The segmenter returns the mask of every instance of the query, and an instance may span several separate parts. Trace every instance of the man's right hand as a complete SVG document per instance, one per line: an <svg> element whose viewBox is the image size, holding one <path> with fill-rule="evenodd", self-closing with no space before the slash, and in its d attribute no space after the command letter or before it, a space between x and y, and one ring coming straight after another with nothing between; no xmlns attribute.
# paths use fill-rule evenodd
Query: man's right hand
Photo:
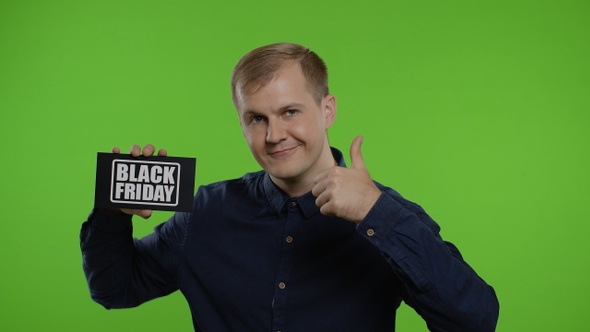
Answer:
<svg viewBox="0 0 590 332"><path fill-rule="evenodd" d="M130 150L130 154L134 157L138 157L141 155L148 157L153 155L156 149L152 144L148 144L142 148L138 145L133 145ZM119 210L127 214L133 215L137 215L145 219L149 218L152 214L152 210L146 209L129 209L123 208ZM158 156L167 156L167 151L164 149L159 149L158 152ZM115 146L112 150L112 153L120 154L120 148Z"/></svg>

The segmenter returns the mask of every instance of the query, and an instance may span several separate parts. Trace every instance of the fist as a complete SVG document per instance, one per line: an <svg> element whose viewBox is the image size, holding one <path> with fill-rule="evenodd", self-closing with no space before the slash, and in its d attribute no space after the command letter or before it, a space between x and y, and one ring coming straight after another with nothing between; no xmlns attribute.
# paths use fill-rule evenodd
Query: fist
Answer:
<svg viewBox="0 0 590 332"><path fill-rule="evenodd" d="M320 212L325 215L336 216L352 222L358 223L362 221L366 216L380 196L381 192L374 183L364 163L361 152L362 136L357 136L351 144L350 155L352 164L350 168L346 168L335 166L327 169L323 171L315 178L312 193L316 198L316 205L320 208Z"/></svg>

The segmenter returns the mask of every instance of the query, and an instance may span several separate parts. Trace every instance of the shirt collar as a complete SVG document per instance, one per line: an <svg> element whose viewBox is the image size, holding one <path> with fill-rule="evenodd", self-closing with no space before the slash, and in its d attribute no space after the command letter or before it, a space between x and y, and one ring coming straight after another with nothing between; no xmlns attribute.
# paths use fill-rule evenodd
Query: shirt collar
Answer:
<svg viewBox="0 0 590 332"><path fill-rule="evenodd" d="M315 201L315 197L309 192L297 198L291 198L272 182L269 175L265 172L262 184L263 189L267 197L268 202L278 215L280 214L285 205L288 201L296 201L306 218L309 218L319 212L319 207L316 206ZM346 167L346 165L342 154L338 149L331 147L332 154L339 167Z"/></svg>

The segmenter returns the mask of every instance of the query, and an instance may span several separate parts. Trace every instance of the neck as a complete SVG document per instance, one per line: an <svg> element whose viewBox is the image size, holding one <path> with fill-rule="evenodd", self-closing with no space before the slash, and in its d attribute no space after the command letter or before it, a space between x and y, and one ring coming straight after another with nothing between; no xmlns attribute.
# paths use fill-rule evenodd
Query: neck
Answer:
<svg viewBox="0 0 590 332"><path fill-rule="evenodd" d="M294 180L290 180L278 179L272 176L271 175L271 180L283 191L290 197L293 198L302 196L311 191L314 185L314 182L304 183Z"/></svg>

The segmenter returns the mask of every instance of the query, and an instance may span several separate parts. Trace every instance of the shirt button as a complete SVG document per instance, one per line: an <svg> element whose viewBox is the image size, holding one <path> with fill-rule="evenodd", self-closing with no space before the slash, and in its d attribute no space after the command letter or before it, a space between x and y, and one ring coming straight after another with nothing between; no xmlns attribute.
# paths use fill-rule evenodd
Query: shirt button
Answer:
<svg viewBox="0 0 590 332"><path fill-rule="evenodd" d="M287 236L285 240L286 240L286 242L290 244L291 243L293 242L293 237L291 236Z"/></svg>
<svg viewBox="0 0 590 332"><path fill-rule="evenodd" d="M370 229L367 230L366 234L370 237L374 236L375 235L375 231L374 230L370 228Z"/></svg>
<svg viewBox="0 0 590 332"><path fill-rule="evenodd" d="M278 285L281 290L285 289L286 288L286 284L284 282L280 282L279 285Z"/></svg>
<svg viewBox="0 0 590 332"><path fill-rule="evenodd" d="M297 204L297 202L295 201L291 201L291 205L294 206L298 205Z"/></svg>

